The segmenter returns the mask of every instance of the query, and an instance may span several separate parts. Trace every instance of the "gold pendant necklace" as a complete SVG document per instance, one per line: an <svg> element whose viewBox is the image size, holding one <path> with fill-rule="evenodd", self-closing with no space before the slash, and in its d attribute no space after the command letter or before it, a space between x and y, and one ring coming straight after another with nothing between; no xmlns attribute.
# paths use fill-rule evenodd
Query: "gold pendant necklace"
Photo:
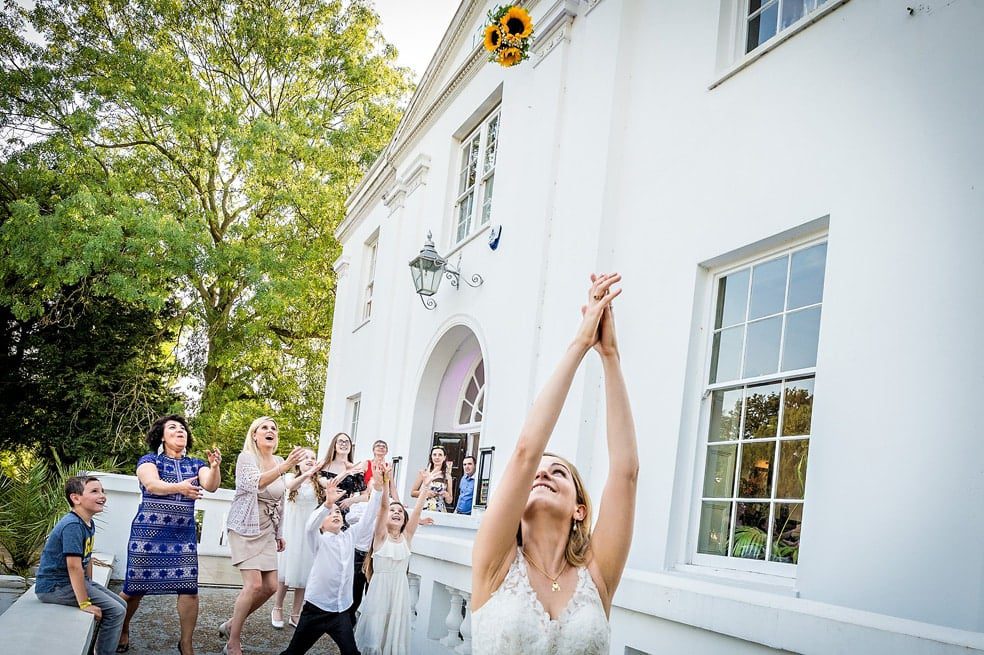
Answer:
<svg viewBox="0 0 984 655"><path fill-rule="evenodd" d="M552 576L534 562L524 550L523 552L524 558L538 571L551 581L551 591L554 592L560 591L561 588L558 582L559 577L565 572L568 565L566 561L561 571L556 576Z"/></svg>

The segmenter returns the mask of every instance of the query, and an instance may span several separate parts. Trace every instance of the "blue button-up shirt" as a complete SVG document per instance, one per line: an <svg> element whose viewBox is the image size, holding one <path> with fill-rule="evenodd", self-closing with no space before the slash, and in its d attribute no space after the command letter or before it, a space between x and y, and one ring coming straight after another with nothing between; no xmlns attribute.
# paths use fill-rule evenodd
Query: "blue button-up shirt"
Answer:
<svg viewBox="0 0 984 655"><path fill-rule="evenodd" d="M460 490L455 512L459 514L470 514L472 510L475 481L474 476L468 477L462 476L460 483Z"/></svg>

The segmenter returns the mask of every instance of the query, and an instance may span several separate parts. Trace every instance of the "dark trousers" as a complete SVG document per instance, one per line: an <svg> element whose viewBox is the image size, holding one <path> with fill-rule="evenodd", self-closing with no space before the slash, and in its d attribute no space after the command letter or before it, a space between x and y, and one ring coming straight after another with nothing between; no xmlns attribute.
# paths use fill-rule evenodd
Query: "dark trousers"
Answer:
<svg viewBox="0 0 984 655"><path fill-rule="evenodd" d="M305 602L291 640L286 650L282 651L281 655L303 655L315 644L322 635L328 634L338 647L341 655L360 655L354 637L353 625L348 611L338 612L327 612L308 602Z"/></svg>
<svg viewBox="0 0 984 655"><path fill-rule="evenodd" d="M353 603L349 611L351 620L354 626L356 622L356 613L361 603L367 584L364 572L363 567L367 552L355 549L354 563L353 594Z"/></svg>

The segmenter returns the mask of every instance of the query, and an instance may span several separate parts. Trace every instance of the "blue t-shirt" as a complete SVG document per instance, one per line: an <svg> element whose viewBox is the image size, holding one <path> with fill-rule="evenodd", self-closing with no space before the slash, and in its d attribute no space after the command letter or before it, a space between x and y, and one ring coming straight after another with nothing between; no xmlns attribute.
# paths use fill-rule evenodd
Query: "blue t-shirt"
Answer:
<svg viewBox="0 0 984 655"><path fill-rule="evenodd" d="M456 512L460 514L470 514L472 510L473 498L475 483L474 476L470 477L463 476L460 481L459 496L456 508Z"/></svg>
<svg viewBox="0 0 984 655"><path fill-rule="evenodd" d="M75 512L68 512L56 525L49 536L43 549L36 578L35 593L46 593L51 592L62 586L71 584L67 569L66 556L81 556L83 570L87 567L93 551L95 531L95 524L87 525Z"/></svg>

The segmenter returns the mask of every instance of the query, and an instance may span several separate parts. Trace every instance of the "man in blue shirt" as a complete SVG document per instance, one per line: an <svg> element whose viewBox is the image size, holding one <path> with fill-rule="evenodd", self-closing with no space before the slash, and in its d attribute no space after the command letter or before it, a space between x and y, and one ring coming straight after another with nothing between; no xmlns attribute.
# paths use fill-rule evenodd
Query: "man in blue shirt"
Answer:
<svg viewBox="0 0 984 655"><path fill-rule="evenodd" d="M100 623L94 651L95 655L110 655L116 652L126 610L124 601L103 586L91 580L92 567L91 558L95 533L94 515L102 511L107 500L99 478L88 476L75 476L66 481L65 495L71 509L56 525L48 537L42 553L36 578L35 593L41 602L73 606L94 616Z"/></svg>
<svg viewBox="0 0 984 655"><path fill-rule="evenodd" d="M464 458L463 463L463 470L464 474L460 481L458 502L456 506L455 513L460 514L470 515L472 510L475 482L474 476L475 468L475 458L469 455Z"/></svg>

